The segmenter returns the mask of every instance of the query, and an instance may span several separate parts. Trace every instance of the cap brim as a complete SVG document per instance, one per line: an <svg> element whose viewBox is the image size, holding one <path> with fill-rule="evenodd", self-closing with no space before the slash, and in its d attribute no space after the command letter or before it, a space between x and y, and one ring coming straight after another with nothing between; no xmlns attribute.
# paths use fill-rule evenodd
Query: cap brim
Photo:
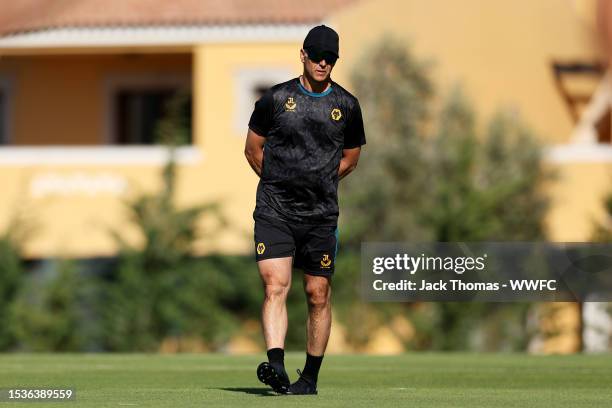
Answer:
<svg viewBox="0 0 612 408"><path fill-rule="evenodd" d="M337 58L339 58L338 52L315 46L311 46L309 47L305 47L304 50L308 53L312 53L316 55L328 54L332 54L333 55Z"/></svg>

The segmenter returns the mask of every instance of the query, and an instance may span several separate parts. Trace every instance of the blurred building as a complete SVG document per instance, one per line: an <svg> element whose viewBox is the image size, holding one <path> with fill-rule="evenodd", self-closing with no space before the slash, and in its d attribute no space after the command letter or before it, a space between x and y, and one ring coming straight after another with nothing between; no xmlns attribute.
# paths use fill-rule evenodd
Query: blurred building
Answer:
<svg viewBox="0 0 612 408"><path fill-rule="evenodd" d="M602 84L605 59L596 39L594 0L491 1L487 0L357 0L313 1L306 7L291 1L255 0L215 1L178 0L171 2L150 0L66 1L18 0L4 5L0 14L0 180L3 189L0 201L0 231L19 213L30 216L37 229L25 247L29 257L76 256L83 257L113 255L117 249L108 231L121 228L127 234L133 233L127 225L122 200L141 191L153 191L159 184L158 172L166 158L164 149L155 142L153 125L163 114L163 105L179 90L191 96L183 112L191 125L189 144L177 150L181 176L177 199L183 204L219 201L233 226L207 242L200 242L199 251L247 252L250 248L253 204L257 180L242 155L247 120L258 95L270 85L298 75L300 71L298 52L307 28L324 21L336 28L341 35L341 57L333 78L350 88L349 75L364 50L387 33L406 41L420 57L434 61L432 73L442 90L459 81L483 118L502 106L515 107L546 144L548 164L558 170L559 179L549 187L554 202L548 221L551 240L580 241L589 239L593 220L603 215L602 198L609 189L612 158L609 116L599 115L585 125L584 118ZM585 127L590 128L590 137L579 137Z"/></svg>

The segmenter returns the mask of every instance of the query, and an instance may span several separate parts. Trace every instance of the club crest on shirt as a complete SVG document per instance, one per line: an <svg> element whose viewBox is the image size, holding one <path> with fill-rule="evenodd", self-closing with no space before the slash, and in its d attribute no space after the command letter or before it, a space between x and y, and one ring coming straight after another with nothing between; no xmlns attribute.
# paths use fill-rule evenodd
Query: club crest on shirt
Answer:
<svg viewBox="0 0 612 408"><path fill-rule="evenodd" d="M285 106L285 111L295 111L297 105L293 97L288 97L288 98L284 106Z"/></svg>
<svg viewBox="0 0 612 408"><path fill-rule="evenodd" d="M257 248L256 249L258 254L260 255L264 253L266 248L264 244L264 243L261 242L257 244Z"/></svg>
<svg viewBox="0 0 612 408"><path fill-rule="evenodd" d="M329 268L331 264L332 260L330 258L328 254L324 254L320 262L322 268Z"/></svg>
<svg viewBox="0 0 612 408"><path fill-rule="evenodd" d="M333 108L331 112L331 118L336 121L338 121L341 119L342 115L342 114L339 108Z"/></svg>

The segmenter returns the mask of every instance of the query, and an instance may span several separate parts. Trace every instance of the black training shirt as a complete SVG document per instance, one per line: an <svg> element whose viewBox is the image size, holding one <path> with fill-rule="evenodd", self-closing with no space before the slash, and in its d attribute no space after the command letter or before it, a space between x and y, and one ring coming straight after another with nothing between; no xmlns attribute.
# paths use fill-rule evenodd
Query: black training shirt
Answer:
<svg viewBox="0 0 612 408"><path fill-rule="evenodd" d="M360 106L356 98L334 81L324 93L311 93L303 87L298 77L289 81L273 86L257 101L249 123L249 128L259 135L266 137L261 178L258 186L254 216L267 216L297 223L327 225L336 225L339 211L337 199L338 171L343 149L356 148L366 143Z"/></svg>

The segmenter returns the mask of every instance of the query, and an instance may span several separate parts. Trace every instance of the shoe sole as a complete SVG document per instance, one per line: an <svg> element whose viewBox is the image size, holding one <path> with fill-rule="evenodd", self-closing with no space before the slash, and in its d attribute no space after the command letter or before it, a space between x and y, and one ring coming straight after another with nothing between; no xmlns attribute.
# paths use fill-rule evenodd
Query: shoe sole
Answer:
<svg viewBox="0 0 612 408"><path fill-rule="evenodd" d="M271 387L275 392L282 394L287 394L289 391L289 385L284 384L275 369L267 362L263 362L258 366L257 371L257 376L260 382Z"/></svg>

